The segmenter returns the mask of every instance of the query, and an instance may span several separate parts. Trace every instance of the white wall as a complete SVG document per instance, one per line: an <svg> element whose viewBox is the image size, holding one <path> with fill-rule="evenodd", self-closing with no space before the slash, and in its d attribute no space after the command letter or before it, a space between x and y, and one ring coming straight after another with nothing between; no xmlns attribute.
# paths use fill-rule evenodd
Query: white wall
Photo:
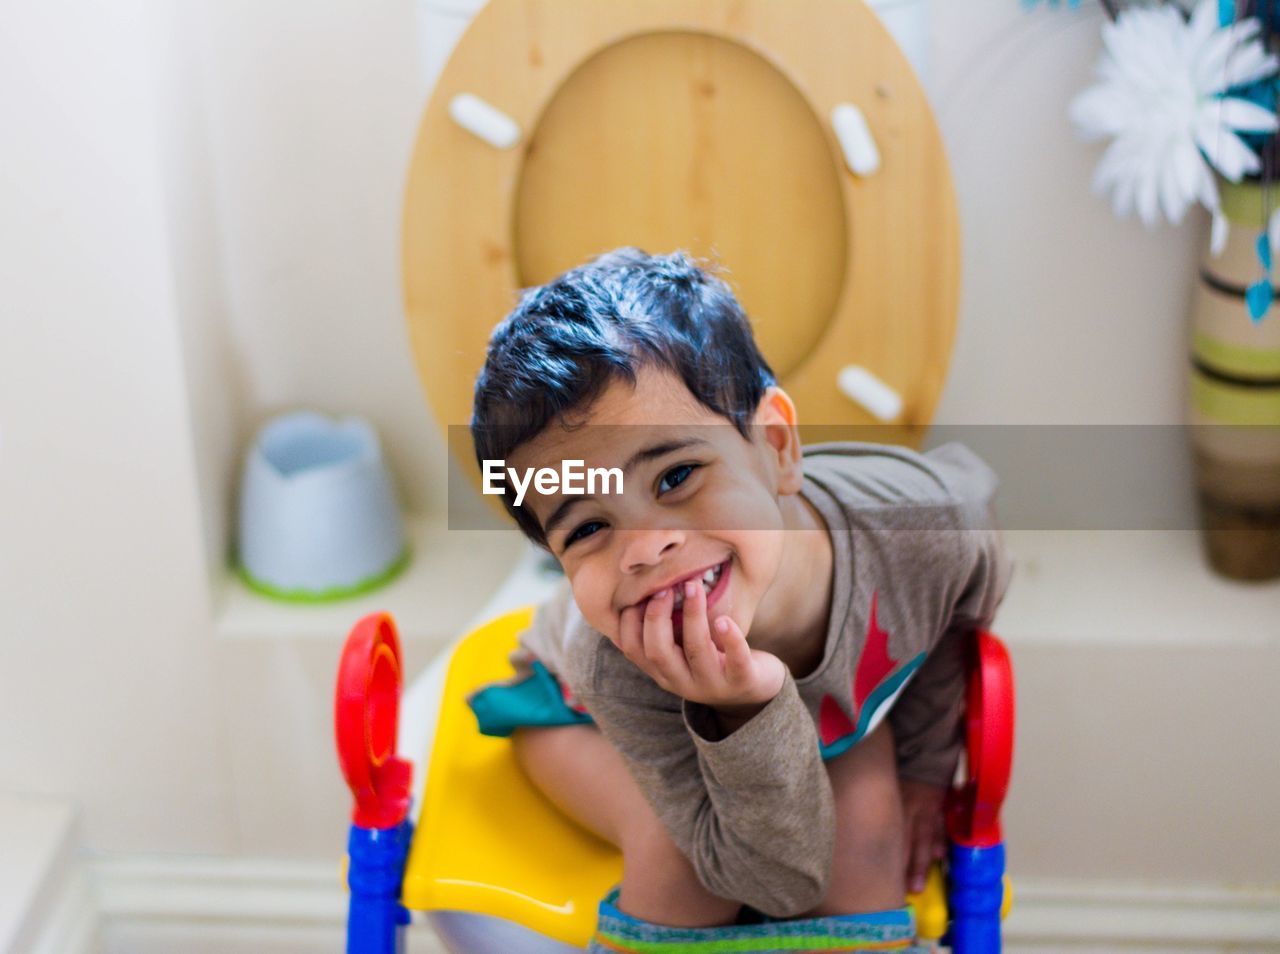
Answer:
<svg viewBox="0 0 1280 954"><path fill-rule="evenodd" d="M1078 143L1065 116L1069 99L1089 84L1100 47L1101 6L1087 2L1078 10L1039 8L1028 13L1016 0L935 0L932 99L947 145L960 205L964 262L961 318L951 374L936 420L949 423L1170 424L1181 421L1186 358L1185 319L1207 217L1193 214L1181 228L1147 231L1136 219L1115 220L1106 201L1090 194L1089 181L1103 145ZM1185 475L1153 476L1152 493L1176 492Z"/></svg>
<svg viewBox="0 0 1280 954"><path fill-rule="evenodd" d="M241 441L267 413L296 403L362 411L382 429L408 501L416 509L433 509L445 502L441 449L419 393L401 322L398 253L400 201L419 110L476 0L407 0L373 7L338 3L308 6L305 17L293 5L232 2L199 4L193 17L226 265L228 322L244 404L237 418ZM951 160L961 211L964 271L959 336L937 421L952 424L1174 423L1181 420L1185 356L1184 321L1204 221L1195 215L1183 228L1149 232L1134 221L1118 222L1088 185L1100 148L1076 142L1064 114L1069 98L1087 84L1099 46L1100 8L1025 11L1016 0L934 1L929 86ZM1149 491L1184 500L1184 526L1192 526L1185 469L1154 473Z"/></svg>
<svg viewBox="0 0 1280 954"><path fill-rule="evenodd" d="M0 790L68 793L79 798L88 840L103 849L201 851L224 847L233 828L228 765L217 715L206 587L187 401L179 355L173 248L166 234L156 102L147 4L138 0L90 4L56 1L6 4L0 19L0 127L5 131L0 176L0 653Z"/></svg>
<svg viewBox="0 0 1280 954"><path fill-rule="evenodd" d="M225 328L243 402L238 421L242 443L268 414L302 405L333 411L358 410L377 426L410 508L443 510L445 498L440 446L410 360L400 294L399 238L404 178L422 105L415 12L412 0L384 3L202 0L188 5L183 42L200 75L194 97L205 112L214 204L225 271Z"/></svg>
<svg viewBox="0 0 1280 954"><path fill-rule="evenodd" d="M404 495L415 510L443 507L442 450L415 379L400 311L398 237L403 180L424 90L411 1L153 0L5 0L0 23L0 526L0 789L71 794L82 807L88 846L107 852L244 852L333 858L343 838L342 797L327 740L334 641L227 643L214 635L238 450L264 415L301 404L366 413L381 430ZM950 422L1176 422L1184 363L1182 322L1201 225L1152 233L1116 220L1086 186L1098 149L1073 142L1062 111L1069 96L1086 82L1096 49L1096 10L1024 12L1017 0L936 1L931 83L959 194L965 235L964 303L955 359L939 419ZM1028 837L1036 820L1024 802L1023 857L1051 869L1053 843ZM1253 873L1265 861L1220 859L1214 873ZM1073 874L1107 862L1080 848ZM1171 473L1145 490L1170 494L1183 478ZM1129 853L1122 873L1141 871L1142 856ZM1049 713L1027 724L1057 732Z"/></svg>

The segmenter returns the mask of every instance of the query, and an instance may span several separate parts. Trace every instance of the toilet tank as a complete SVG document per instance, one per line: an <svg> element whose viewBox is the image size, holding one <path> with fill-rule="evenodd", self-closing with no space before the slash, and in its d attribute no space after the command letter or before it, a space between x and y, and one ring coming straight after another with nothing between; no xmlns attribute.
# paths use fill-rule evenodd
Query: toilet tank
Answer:
<svg viewBox="0 0 1280 954"><path fill-rule="evenodd" d="M417 0L416 8L420 55L420 93L424 99L428 97L453 48L474 15L484 4L486 0ZM929 39L928 29L930 0L865 0L876 13L896 40L919 77L926 91L931 91L928 67ZM600 2L618 2L618 0L600 0Z"/></svg>

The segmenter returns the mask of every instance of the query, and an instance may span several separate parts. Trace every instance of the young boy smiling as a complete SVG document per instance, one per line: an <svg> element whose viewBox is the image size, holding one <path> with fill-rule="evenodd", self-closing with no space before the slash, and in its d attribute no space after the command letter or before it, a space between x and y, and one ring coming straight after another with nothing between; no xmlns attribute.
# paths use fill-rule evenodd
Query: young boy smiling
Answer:
<svg viewBox="0 0 1280 954"><path fill-rule="evenodd" d="M524 533L559 559L567 583L538 613L513 657L517 677L482 689L469 699L484 732L512 736L524 771L556 805L624 853L624 880L600 910L626 923L705 929L759 918L839 917L904 913L904 891L916 888L943 846L942 801L959 759L967 638L990 623L1010 575L990 505L996 482L989 468L954 443L926 454L876 444L834 443L800 447L796 409L757 350L745 318L727 286L683 257L620 248L529 292L494 332L476 390L472 429L479 460L500 460L520 472L578 461L623 472L621 494L543 494L531 485L520 507L503 498Z"/></svg>

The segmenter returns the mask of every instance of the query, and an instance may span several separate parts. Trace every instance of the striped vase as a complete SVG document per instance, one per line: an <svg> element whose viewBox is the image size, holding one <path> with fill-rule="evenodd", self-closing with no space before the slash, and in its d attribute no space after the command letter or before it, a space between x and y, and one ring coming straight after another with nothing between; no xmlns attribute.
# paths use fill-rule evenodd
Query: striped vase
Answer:
<svg viewBox="0 0 1280 954"><path fill-rule="evenodd" d="M1220 257L1205 255L1191 316L1190 423L1204 545L1210 566L1226 577L1244 580L1280 579L1280 294L1260 322L1252 320L1245 302L1249 286L1266 277L1256 243L1266 228L1268 213L1263 186L1255 183L1221 183L1223 210L1230 223L1229 241ZM1270 202L1280 205L1280 188L1276 188Z"/></svg>

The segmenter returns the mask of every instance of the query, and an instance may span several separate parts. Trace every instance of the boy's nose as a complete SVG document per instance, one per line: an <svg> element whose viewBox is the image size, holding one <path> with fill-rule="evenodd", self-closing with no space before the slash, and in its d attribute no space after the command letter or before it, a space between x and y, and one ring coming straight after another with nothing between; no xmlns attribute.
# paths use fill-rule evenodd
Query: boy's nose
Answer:
<svg viewBox="0 0 1280 954"><path fill-rule="evenodd" d="M630 573L646 568L651 567L670 555L683 542L684 532L676 528L656 528L619 531L622 542L621 568L624 573Z"/></svg>

